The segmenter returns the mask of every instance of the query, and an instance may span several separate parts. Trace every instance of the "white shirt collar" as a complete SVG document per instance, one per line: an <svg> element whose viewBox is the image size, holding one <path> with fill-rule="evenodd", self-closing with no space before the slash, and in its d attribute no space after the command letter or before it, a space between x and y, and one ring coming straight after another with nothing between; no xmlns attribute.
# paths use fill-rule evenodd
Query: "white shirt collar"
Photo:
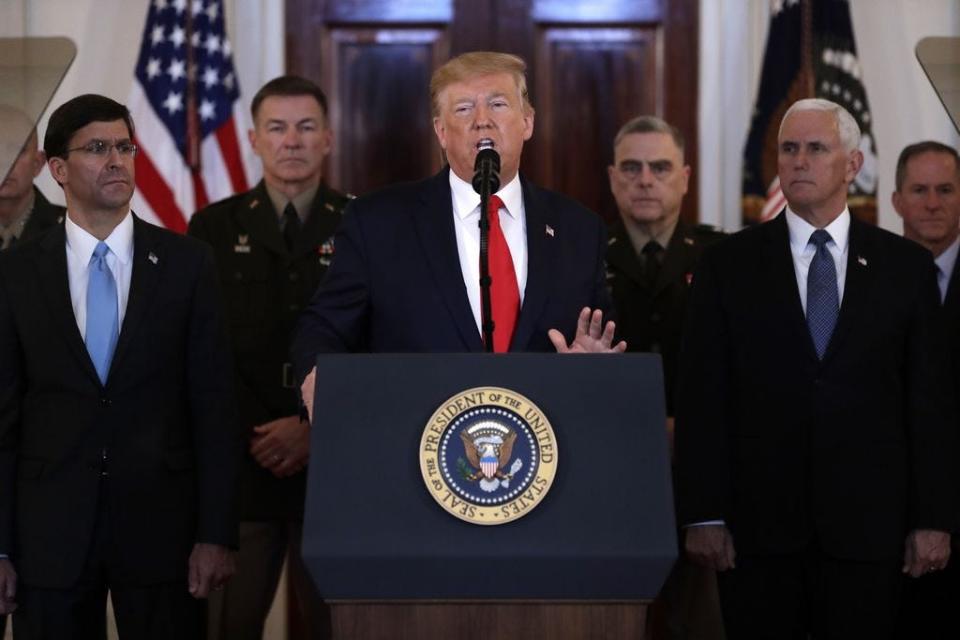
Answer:
<svg viewBox="0 0 960 640"><path fill-rule="evenodd" d="M951 275L960 250L960 236L939 255L935 259L935 263L941 271L948 279Z"/></svg>
<svg viewBox="0 0 960 640"><path fill-rule="evenodd" d="M134 246L133 239L134 224L132 214L128 211L124 218L104 241L111 251L122 264L129 264L133 257ZM68 210L65 220L66 243L68 248L78 257L82 264L88 264L99 240L72 220Z"/></svg>
<svg viewBox="0 0 960 640"><path fill-rule="evenodd" d="M811 235L817 228L812 225L795 213L787 206L785 211L790 243L796 253L802 253L808 245ZM849 238L849 232L851 221L850 210L846 206L840 215L824 228L830 235L834 244L840 253L846 251Z"/></svg>
<svg viewBox="0 0 960 640"><path fill-rule="evenodd" d="M463 180L451 169L449 173L450 177L450 184L452 195L454 212L462 221L474 213L479 213L480 197L473 189L472 185ZM518 174L495 194L501 198L508 215L515 219L522 213L522 188Z"/></svg>

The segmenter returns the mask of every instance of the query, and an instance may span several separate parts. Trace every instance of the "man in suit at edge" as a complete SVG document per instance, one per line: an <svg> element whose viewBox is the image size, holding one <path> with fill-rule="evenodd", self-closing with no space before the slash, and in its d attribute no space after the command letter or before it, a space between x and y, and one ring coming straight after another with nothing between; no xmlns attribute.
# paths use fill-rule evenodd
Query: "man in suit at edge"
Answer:
<svg viewBox="0 0 960 640"><path fill-rule="evenodd" d="M350 202L336 238L337 257L301 319L293 348L294 365L301 380L305 404L312 405L315 356L322 352L483 352L479 274L479 197L470 186L479 142L491 143L501 157L501 185L492 209L490 239L494 336L494 351L624 351L626 343L613 344L614 322L603 323L603 312L610 309L604 270L606 234L600 218L566 197L538 188L519 175L520 151L533 132L534 112L527 95L524 61L514 55L492 52L470 52L452 59L435 71L431 80L434 131L450 165L435 176L420 182L393 186ZM501 261L492 258L500 246Z"/></svg>
<svg viewBox="0 0 960 640"><path fill-rule="evenodd" d="M607 276L617 317L618 334L628 343L628 351L661 353L663 362L668 434L672 444L675 388L681 335L692 273L704 248L723 238L723 233L708 225L691 225L681 221L680 212L692 169L684 162L684 137L680 130L656 116L644 115L631 119L621 127L614 139L614 163L608 167L610 187L618 208L619 220L611 229L606 256ZM691 562L681 554L648 615L648 634L653 638L724 638L714 571Z"/></svg>
<svg viewBox="0 0 960 640"><path fill-rule="evenodd" d="M213 245L228 310L237 372L239 421L250 442L241 477L241 518L237 573L224 590L211 596L209 640L259 640L278 584L285 556L308 638L319 638L329 633L329 620L300 556L307 458L309 454L309 425L299 414L299 393L289 359L289 345L298 316L317 287L334 253L333 236L348 198L323 183L323 163L331 148L332 133L328 125L326 96L313 82L294 76L281 76L265 84L252 99L253 128L249 133L251 145L263 163L264 180L251 190L211 205L191 218L188 233Z"/></svg>
<svg viewBox="0 0 960 640"><path fill-rule="evenodd" d="M903 221L904 236L927 248L932 254L937 270L938 282L947 330L946 343L954 357L952 385L956 397L960 397L960 378L958 374L960 339L960 279L956 275L960 263L957 259L960 243L960 161L956 149L938 142L925 141L904 147L899 157L896 168L896 189L892 195L893 206ZM915 579L905 578L903 607L898 632L901 638L952 639L960 637L960 623L955 608L960 599L960 571L956 554L952 556L944 571L927 574Z"/></svg>
<svg viewBox="0 0 960 640"><path fill-rule="evenodd" d="M851 218L846 202L847 188L862 165L857 123L843 107L823 99L798 100L784 115L778 138L778 175L788 206L776 219L739 233L705 251L694 278L682 349L677 431L679 522L685 526L685 547L691 558L717 570L721 604L728 638L885 638L892 634L898 606L901 570L915 575L944 568L950 554L950 533L955 523L956 430L945 382L946 362L937 342L940 336L936 280L929 253L914 243Z"/></svg>
<svg viewBox="0 0 960 640"><path fill-rule="evenodd" d="M14 631L18 640L104 637L106 592L109 588L121 639L199 638L203 621L198 601L232 574L237 525L235 498L241 443L233 422L232 367L222 319L212 254L204 244L139 221L128 208L134 185L133 123L126 107L106 97L88 94L69 100L52 114L43 143L51 173L64 190L68 212L65 224L0 256L0 485L0 608L14 615Z"/></svg>
<svg viewBox="0 0 960 640"><path fill-rule="evenodd" d="M51 204L32 183L45 164L45 156L38 146L38 138L36 130L25 114L10 107L0 106L0 122L5 125L0 133L1 143L19 151L14 163L0 184L0 250L8 249L16 243L39 235L45 230L62 222L65 211L63 207ZM30 133L25 143L18 136L15 140L9 138L29 128Z"/></svg>

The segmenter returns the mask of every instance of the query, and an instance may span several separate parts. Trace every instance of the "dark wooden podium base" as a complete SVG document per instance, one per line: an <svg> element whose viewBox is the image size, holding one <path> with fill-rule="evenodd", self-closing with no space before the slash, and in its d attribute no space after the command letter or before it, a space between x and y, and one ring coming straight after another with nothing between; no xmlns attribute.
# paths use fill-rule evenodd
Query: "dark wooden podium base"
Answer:
<svg viewBox="0 0 960 640"><path fill-rule="evenodd" d="M332 621L333 640L482 640L544 638L555 640L575 639L642 640L646 616L646 604L637 602L599 603L569 602L512 602L330 602Z"/></svg>

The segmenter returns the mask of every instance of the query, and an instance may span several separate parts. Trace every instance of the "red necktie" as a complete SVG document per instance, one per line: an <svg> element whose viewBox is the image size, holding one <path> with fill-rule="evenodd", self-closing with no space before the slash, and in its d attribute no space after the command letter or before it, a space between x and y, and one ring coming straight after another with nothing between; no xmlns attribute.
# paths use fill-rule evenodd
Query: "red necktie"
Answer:
<svg viewBox="0 0 960 640"><path fill-rule="evenodd" d="M491 195L488 201L488 217L490 225L488 241L488 260L491 279L491 311L494 323L494 352L501 353L508 351L515 327L520 306L519 290L511 254L500 224L499 211L503 206L502 200L497 195Z"/></svg>

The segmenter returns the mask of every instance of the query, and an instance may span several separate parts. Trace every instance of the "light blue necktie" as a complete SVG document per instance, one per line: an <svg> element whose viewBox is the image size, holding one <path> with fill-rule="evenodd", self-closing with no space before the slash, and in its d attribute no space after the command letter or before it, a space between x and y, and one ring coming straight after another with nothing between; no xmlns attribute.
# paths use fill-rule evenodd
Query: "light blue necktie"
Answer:
<svg viewBox="0 0 960 640"><path fill-rule="evenodd" d="M837 322L839 310L839 301L838 286L835 263L825 244L832 239L828 232L822 229L812 232L809 242L817 247L809 268L807 282L807 308L806 317L809 330L818 358L822 360Z"/></svg>
<svg viewBox="0 0 960 640"><path fill-rule="evenodd" d="M119 330L117 289L115 280L106 260L109 248L102 240L97 245L91 257L86 302L86 319L85 342L90 356L102 383L106 382L115 348L117 343Z"/></svg>

